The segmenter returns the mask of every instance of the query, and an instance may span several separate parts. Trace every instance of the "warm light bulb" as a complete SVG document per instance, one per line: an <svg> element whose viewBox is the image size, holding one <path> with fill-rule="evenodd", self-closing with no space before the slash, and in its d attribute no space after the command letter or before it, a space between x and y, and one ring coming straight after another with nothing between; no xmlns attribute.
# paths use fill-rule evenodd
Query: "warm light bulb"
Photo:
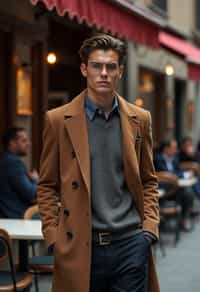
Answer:
<svg viewBox="0 0 200 292"><path fill-rule="evenodd" d="M56 62L56 58L57 60L55 53L49 53L47 57L47 62L50 64L55 64Z"/></svg>
<svg viewBox="0 0 200 292"><path fill-rule="evenodd" d="M173 75L174 73L174 69L172 65L171 64L167 64L165 67L165 73L169 76Z"/></svg>

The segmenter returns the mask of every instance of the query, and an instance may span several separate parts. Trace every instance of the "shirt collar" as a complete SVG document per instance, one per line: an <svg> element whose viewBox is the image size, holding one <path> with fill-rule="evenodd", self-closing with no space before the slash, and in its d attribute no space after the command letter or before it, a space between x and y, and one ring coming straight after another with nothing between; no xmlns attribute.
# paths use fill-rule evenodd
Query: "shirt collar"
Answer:
<svg viewBox="0 0 200 292"><path fill-rule="evenodd" d="M95 117L97 113L101 113L103 114L105 119L108 120L112 113L117 112L119 112L119 106L117 97L115 95L112 108L110 112L105 113L95 105L89 97L89 96L86 95L85 98L84 106L86 113L88 117L91 121L94 120Z"/></svg>
<svg viewBox="0 0 200 292"><path fill-rule="evenodd" d="M171 157L165 154L163 154L163 158L164 156L165 161L170 161L171 163L174 159L174 157Z"/></svg>

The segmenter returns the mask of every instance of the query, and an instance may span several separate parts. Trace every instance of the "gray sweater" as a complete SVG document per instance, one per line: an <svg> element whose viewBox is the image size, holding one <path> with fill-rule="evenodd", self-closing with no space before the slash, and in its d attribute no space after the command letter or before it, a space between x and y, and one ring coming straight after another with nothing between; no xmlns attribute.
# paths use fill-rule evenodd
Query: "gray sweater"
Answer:
<svg viewBox="0 0 200 292"><path fill-rule="evenodd" d="M129 191L125 179L124 173L122 143L122 137L119 114L117 108L107 121L103 115L96 114L92 120L87 114L88 131L90 150L91 176L92 211L92 218L93 230L117 232L119 234L119 238L126 237L141 231L141 220L135 207L132 194Z"/></svg>

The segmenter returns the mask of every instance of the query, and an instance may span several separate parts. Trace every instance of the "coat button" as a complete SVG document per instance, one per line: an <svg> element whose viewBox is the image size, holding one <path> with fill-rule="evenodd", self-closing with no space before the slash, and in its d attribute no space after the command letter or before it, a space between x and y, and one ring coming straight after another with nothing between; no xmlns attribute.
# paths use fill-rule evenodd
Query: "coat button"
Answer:
<svg viewBox="0 0 200 292"><path fill-rule="evenodd" d="M64 209L63 214L64 212L64 216L65 215L68 217L70 213L68 209Z"/></svg>
<svg viewBox="0 0 200 292"><path fill-rule="evenodd" d="M68 239L72 239L73 237L73 233L68 231L66 234L68 238Z"/></svg>
<svg viewBox="0 0 200 292"><path fill-rule="evenodd" d="M72 189L76 189L80 186L79 185L77 181L73 181L72 184Z"/></svg>
<svg viewBox="0 0 200 292"><path fill-rule="evenodd" d="M75 151L72 151L71 154L72 154L72 158L76 158L76 155Z"/></svg>

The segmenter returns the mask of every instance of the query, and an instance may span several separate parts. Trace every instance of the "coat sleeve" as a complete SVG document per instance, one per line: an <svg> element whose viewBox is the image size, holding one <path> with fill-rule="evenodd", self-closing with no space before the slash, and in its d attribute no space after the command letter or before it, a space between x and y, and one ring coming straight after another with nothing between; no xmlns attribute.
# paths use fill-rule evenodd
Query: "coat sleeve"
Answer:
<svg viewBox="0 0 200 292"><path fill-rule="evenodd" d="M56 132L55 126L52 122L49 113L47 113L46 116L43 134L43 148L40 161L40 165L39 180L37 194L37 200L39 207L40 214L42 222L42 229L45 240L48 247L56 242L56 236L58 221L58 213L59 211L58 206L59 192L60 188L59 179L59 165L58 136Z"/></svg>
<svg viewBox="0 0 200 292"><path fill-rule="evenodd" d="M144 202L144 213L143 230L149 232L153 233L158 239L159 235L158 229L159 221L159 215L158 192L158 186L157 177L156 177L153 163L152 142L152 134L151 121L151 117L149 112L147 112L143 130L144 139L142 144L141 155L140 170L141 178L143 186Z"/></svg>

